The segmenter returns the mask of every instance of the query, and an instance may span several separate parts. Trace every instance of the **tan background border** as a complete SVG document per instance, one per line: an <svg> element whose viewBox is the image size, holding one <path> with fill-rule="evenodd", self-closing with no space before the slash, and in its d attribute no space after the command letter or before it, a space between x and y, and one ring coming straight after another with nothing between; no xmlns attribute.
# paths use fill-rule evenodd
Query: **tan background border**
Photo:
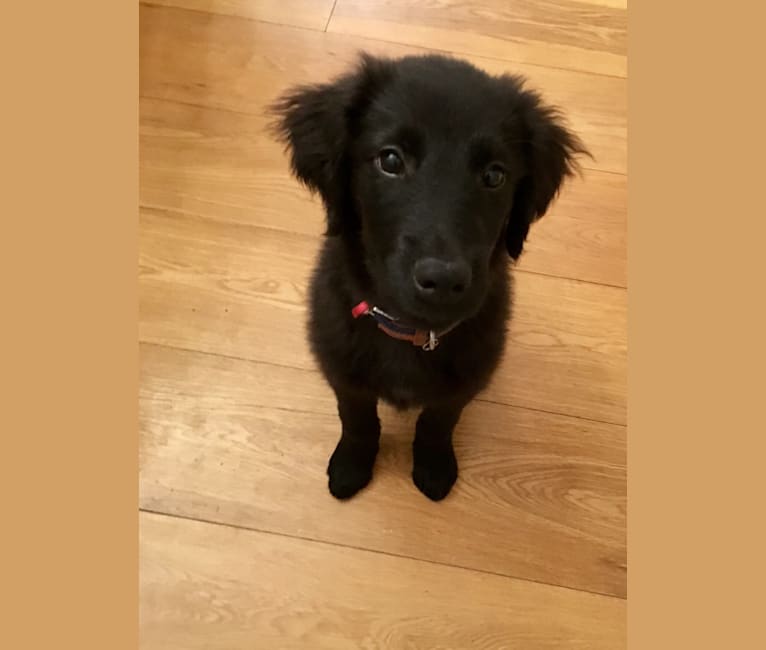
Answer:
<svg viewBox="0 0 766 650"><path fill-rule="evenodd" d="M117 650L137 647L136 225L137 183L137 2L13 4L3 19L3 175L2 246L3 345L2 456L5 606L0 647ZM753 96L762 86L762 21L731 4L633 2L630 11L630 181L629 646L636 649L763 648L763 486L763 433L764 369L763 268L764 248L763 169L763 103Z"/></svg>
<svg viewBox="0 0 766 650"><path fill-rule="evenodd" d="M749 649L765 648L763 576L764 477L764 342L766 327L763 316L766 274L763 269L766 222L763 204L764 162L762 82L763 18L743 9L746 3L648 2L633 1L629 11L629 216L628 625L630 648L645 650Z"/></svg>
<svg viewBox="0 0 766 650"><path fill-rule="evenodd" d="M137 172L138 6L136 2L5 3L0 41L2 152L2 271L3 373L6 379L1 401L3 570L0 578L5 594L0 627L0 647L10 650L40 649L117 650L137 647L137 255Z"/></svg>

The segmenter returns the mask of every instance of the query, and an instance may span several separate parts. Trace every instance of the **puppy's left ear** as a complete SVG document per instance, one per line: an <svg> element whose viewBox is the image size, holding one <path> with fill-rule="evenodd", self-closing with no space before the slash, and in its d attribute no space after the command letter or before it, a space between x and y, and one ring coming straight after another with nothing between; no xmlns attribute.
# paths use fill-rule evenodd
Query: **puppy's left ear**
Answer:
<svg viewBox="0 0 766 650"><path fill-rule="evenodd" d="M543 216L560 189L565 179L573 175L578 169L576 158L578 154L591 155L577 136L566 128L558 110L544 104L537 93L521 88L522 80L509 79L518 92L514 116L521 119L523 134L523 146L526 168L526 173L518 183L514 196L512 209L506 228L506 247L511 258L515 260L520 257L531 224ZM517 130L518 122L514 122Z"/></svg>
<svg viewBox="0 0 766 650"><path fill-rule="evenodd" d="M353 206L349 205L349 180L348 149L354 133L354 128L364 110L391 74L391 67L388 60L362 54L357 68L328 83L295 87L290 90L270 106L270 113L276 119L272 124L272 131L286 146L290 156L291 168L295 176L311 190L320 193L327 213L327 235L339 235L353 216Z"/></svg>

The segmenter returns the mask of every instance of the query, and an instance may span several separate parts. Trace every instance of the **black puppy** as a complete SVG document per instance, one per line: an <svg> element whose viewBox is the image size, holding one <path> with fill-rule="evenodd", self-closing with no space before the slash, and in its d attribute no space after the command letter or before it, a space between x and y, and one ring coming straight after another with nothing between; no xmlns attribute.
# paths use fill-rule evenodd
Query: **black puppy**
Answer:
<svg viewBox="0 0 766 650"><path fill-rule="evenodd" d="M418 488L433 501L444 498L458 478L451 435L464 407L486 386L502 355L511 303L511 284L506 255L518 259L531 224L544 214L564 179L574 171L576 153L587 153L579 140L563 126L557 110L547 106L515 76L491 77L468 63L436 55L387 60L364 55L357 69L331 83L294 89L275 104L278 132L289 148L294 175L323 198L327 216L327 233L311 283L308 333L312 349L337 398L342 434L328 467L330 493L348 499L370 481L379 443L378 398L401 408L422 407L415 431L413 478Z"/></svg>

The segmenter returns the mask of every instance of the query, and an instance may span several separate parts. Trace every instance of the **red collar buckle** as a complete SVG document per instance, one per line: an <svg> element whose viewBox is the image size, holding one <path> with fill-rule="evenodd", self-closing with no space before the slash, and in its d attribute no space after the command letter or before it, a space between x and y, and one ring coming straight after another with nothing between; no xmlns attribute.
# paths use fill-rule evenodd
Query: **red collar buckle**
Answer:
<svg viewBox="0 0 766 650"><path fill-rule="evenodd" d="M362 301L353 307L351 311L352 315L355 319L363 315L370 313L371 309L366 301Z"/></svg>

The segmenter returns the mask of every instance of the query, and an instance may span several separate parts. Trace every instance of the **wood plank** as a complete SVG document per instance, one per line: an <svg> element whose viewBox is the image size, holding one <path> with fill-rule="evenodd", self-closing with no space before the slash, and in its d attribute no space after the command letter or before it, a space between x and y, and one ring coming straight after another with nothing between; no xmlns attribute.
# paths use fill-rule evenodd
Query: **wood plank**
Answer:
<svg viewBox="0 0 766 650"><path fill-rule="evenodd" d="M287 88L297 83L324 81L345 70L355 62L359 49L376 54L396 56L422 52L426 49L337 34L325 33L179 9L142 6L140 13L140 91L142 96L167 99L262 116L267 105ZM468 60L493 74L511 72L526 75L531 86L540 90L549 102L562 107L572 127L583 139L596 158L589 167L597 170L624 173L626 169L627 91L625 79L470 56Z"/></svg>
<svg viewBox="0 0 766 650"><path fill-rule="evenodd" d="M220 222L188 214L145 208L141 210L140 239L140 307L139 336L144 341L302 368L315 368L305 339L306 287L320 239L253 226ZM626 294L625 290L516 271L516 301L505 358L485 397L504 403L621 424L625 424L626 382Z"/></svg>
<svg viewBox="0 0 766 650"><path fill-rule="evenodd" d="M219 219L318 236L323 231L324 219L320 204L290 176L283 150L265 130L264 117L232 113L198 106L145 98L140 101L141 203L154 207L177 209ZM544 219L535 225L518 268L546 274L619 286L626 286L626 176L594 171L584 171L584 177L570 180Z"/></svg>
<svg viewBox="0 0 766 650"><path fill-rule="evenodd" d="M617 7L578 0L550 0L543 2L532 0L439 0L435 2L413 2L409 0L338 0L328 27L329 31L482 56L625 77L627 73L627 12L625 7Z"/></svg>
<svg viewBox="0 0 766 650"><path fill-rule="evenodd" d="M348 503L337 502L327 491L326 465L340 432L333 395L317 373L142 344L140 402L140 503L143 508L425 559L608 594L625 596L625 527L626 485L625 428L482 402L469 406L456 429L455 442L461 477L446 501L433 505L411 484L411 444L416 413L399 413L388 407L380 407L383 435L373 484Z"/></svg>
<svg viewBox="0 0 766 650"><path fill-rule="evenodd" d="M320 30L325 29L333 7L334 0L150 0L144 4L180 8L217 14L242 17L255 20Z"/></svg>
<svg viewBox="0 0 766 650"><path fill-rule="evenodd" d="M336 650L366 648L522 648L526 650L571 649L588 650L617 650L626 646L626 604L622 600L390 556L146 513L140 515L140 634L142 650L210 650L240 648L321 649Z"/></svg>

